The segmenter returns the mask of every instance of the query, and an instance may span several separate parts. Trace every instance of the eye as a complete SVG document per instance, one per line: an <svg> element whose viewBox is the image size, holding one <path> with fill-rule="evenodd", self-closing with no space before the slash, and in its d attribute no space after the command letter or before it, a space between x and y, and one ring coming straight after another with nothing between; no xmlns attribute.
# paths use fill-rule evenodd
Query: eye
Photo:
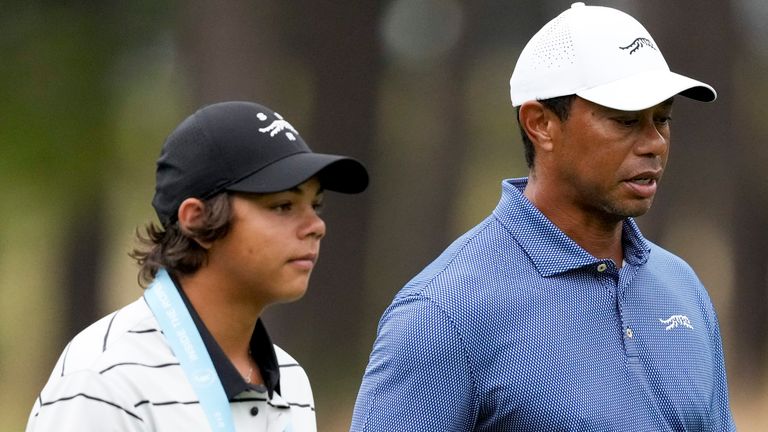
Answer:
<svg viewBox="0 0 768 432"><path fill-rule="evenodd" d="M324 207L324 203L322 201L318 200L318 201L313 202L312 207L316 214L318 214L318 215L322 213Z"/></svg>
<svg viewBox="0 0 768 432"><path fill-rule="evenodd" d="M279 213L283 213L288 212L292 209L293 205L291 202L281 202L272 206L271 208L275 211Z"/></svg>
<svg viewBox="0 0 768 432"><path fill-rule="evenodd" d="M670 123L672 119L671 116L660 116L656 118L656 122L660 124L668 124Z"/></svg>
<svg viewBox="0 0 768 432"><path fill-rule="evenodd" d="M626 117L618 117L613 119L618 123L623 126L630 127L635 125L640 121L636 118Z"/></svg>

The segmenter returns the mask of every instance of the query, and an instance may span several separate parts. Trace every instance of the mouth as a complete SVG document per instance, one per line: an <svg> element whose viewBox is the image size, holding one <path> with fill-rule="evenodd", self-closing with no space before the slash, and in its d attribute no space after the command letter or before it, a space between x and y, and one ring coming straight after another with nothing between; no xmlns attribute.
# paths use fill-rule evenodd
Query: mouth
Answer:
<svg viewBox="0 0 768 432"><path fill-rule="evenodd" d="M626 184L634 194L641 198L651 198L655 195L658 181L661 176L661 170L656 171L647 171L634 176L624 181L624 184Z"/></svg>
<svg viewBox="0 0 768 432"><path fill-rule="evenodd" d="M310 253L302 255L289 259L288 262L289 264L303 270L311 270L314 266L317 260L318 254L316 253Z"/></svg>

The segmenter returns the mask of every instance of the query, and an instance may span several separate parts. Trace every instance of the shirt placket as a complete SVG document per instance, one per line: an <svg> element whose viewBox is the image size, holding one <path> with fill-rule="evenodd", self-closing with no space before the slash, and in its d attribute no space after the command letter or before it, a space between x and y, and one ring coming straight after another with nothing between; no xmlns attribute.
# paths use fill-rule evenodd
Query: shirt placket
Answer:
<svg viewBox="0 0 768 432"><path fill-rule="evenodd" d="M614 311L616 319L619 324L622 337L622 341L625 354L630 364L639 363L638 352L636 341L636 335L634 329L632 328L629 310L625 307L624 298L624 291L628 282L624 280L623 275L627 274L627 265L619 271L611 260L598 262L595 266L596 274L597 279L608 289L614 301Z"/></svg>
<svg viewBox="0 0 768 432"><path fill-rule="evenodd" d="M639 335L633 327L634 320L632 315L633 311L628 305L626 301L626 292L633 277L637 271L637 267L625 264L617 273L617 308L622 328L625 351L630 365L639 367L640 363L637 341Z"/></svg>

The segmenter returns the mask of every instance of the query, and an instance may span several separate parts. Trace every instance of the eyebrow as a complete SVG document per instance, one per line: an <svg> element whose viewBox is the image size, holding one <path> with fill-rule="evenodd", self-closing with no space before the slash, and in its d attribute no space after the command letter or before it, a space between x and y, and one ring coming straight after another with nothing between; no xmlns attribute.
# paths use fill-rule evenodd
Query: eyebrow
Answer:
<svg viewBox="0 0 768 432"><path fill-rule="evenodd" d="M658 104L664 107L668 107L673 105L674 101L674 96Z"/></svg>
<svg viewBox="0 0 768 432"><path fill-rule="evenodd" d="M302 195L306 192L298 186L301 186L299 185L298 185L294 187L281 192L283 192L288 192L297 194ZM316 195L321 195L325 190L321 185L317 190L315 194ZM280 192L276 192L276 193L280 193Z"/></svg>

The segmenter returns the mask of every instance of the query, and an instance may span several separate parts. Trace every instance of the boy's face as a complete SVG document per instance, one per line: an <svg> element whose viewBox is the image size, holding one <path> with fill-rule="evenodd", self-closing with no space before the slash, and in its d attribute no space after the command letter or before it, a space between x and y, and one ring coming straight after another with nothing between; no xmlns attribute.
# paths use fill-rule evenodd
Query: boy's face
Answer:
<svg viewBox="0 0 768 432"><path fill-rule="evenodd" d="M302 297L306 291L310 275L318 258L320 241L325 234L325 224L318 214L323 198L320 182L315 177L290 190L267 194L249 194L237 193L232 196L232 221L229 233L212 244L208 256L208 266L219 268L221 277L228 279L232 286L241 287L237 293L245 296L243 300L256 302L265 307L273 303L288 302Z"/></svg>

